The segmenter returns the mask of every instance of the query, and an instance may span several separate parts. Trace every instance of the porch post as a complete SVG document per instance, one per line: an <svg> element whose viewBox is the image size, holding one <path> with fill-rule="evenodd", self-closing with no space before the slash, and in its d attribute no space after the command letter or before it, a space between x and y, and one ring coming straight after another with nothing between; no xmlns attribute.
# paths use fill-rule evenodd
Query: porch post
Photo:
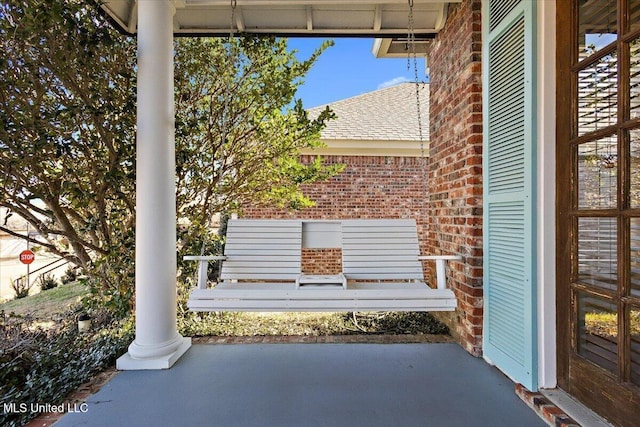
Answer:
<svg viewBox="0 0 640 427"><path fill-rule="evenodd" d="M190 338L183 338L176 330L176 227L175 174L173 52L173 16L175 11L173 0L138 0L137 152L136 205L136 263L135 267L136 303L136 336L127 353L118 359L117 368L123 370L152 369L168 369L191 346Z"/></svg>

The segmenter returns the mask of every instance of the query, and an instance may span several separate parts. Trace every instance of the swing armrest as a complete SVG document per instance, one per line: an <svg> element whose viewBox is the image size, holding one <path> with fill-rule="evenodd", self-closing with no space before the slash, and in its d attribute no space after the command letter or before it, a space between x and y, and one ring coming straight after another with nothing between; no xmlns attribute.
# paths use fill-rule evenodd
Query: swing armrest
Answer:
<svg viewBox="0 0 640 427"><path fill-rule="evenodd" d="M204 261L221 260L225 260L227 257L223 255L209 256L197 256L189 255L187 256L183 256L183 260L196 261Z"/></svg>
<svg viewBox="0 0 640 427"><path fill-rule="evenodd" d="M199 261L198 274L198 279L197 284L199 289L206 289L207 283L207 277L208 263L209 261L224 260L228 257L220 255L208 256L196 256L190 255L188 256L184 256L182 260L193 261Z"/></svg>
<svg viewBox="0 0 640 427"><path fill-rule="evenodd" d="M446 289L446 268L445 264L447 260L460 260L463 258L458 255L433 255L429 256L419 256L418 260L436 260L436 269L437 289Z"/></svg>

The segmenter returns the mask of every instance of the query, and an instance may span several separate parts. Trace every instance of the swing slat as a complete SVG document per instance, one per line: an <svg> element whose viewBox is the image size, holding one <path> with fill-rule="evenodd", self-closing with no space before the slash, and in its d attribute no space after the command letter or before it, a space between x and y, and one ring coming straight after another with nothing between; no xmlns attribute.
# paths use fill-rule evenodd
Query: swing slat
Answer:
<svg viewBox="0 0 640 427"><path fill-rule="evenodd" d="M414 220L351 220L333 221L340 224L343 273L335 276L321 275L302 275L301 270L301 258L303 235L302 223L315 222L308 220L230 220L228 224L227 242L224 257L191 257L187 258L200 261L204 276L205 284L199 282L199 288L192 292L187 306L194 311L452 311L457 307L454 292L444 286L445 280L438 278L438 289L432 289L425 283L419 254L416 224ZM223 260L221 280L214 288L206 289L206 263L211 260ZM438 274L444 275L444 261L457 257L427 257L436 260Z"/></svg>

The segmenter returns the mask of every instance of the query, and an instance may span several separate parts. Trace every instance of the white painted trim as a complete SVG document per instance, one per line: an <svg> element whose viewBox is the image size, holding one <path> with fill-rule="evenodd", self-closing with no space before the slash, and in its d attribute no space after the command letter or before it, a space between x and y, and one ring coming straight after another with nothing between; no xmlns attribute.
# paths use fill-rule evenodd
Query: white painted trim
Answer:
<svg viewBox="0 0 640 427"><path fill-rule="evenodd" d="M421 149L419 141L388 140L357 140L335 139L323 139L322 142L327 146L314 149L305 149L300 152L304 155L326 155L359 156L369 156L412 157L421 157ZM424 141L425 152L425 156L428 156L429 141Z"/></svg>
<svg viewBox="0 0 640 427"><path fill-rule="evenodd" d="M174 351L151 359L137 359L131 356L128 352L116 360L116 370L150 370L169 369L191 346L191 338L185 338L181 337L179 340L179 345Z"/></svg>
<svg viewBox="0 0 640 427"><path fill-rule="evenodd" d="M538 2L538 59L537 63L538 119L538 185L538 207L537 218L538 240L537 244L538 256L537 274L538 278L538 382L540 388L555 388L557 380L556 347L556 274L555 240L556 226L555 220L556 210L555 200L556 172L555 145L556 117L556 63L555 59L556 27L555 17L556 11L556 0Z"/></svg>
<svg viewBox="0 0 640 427"><path fill-rule="evenodd" d="M421 260L434 260L436 263L436 271L437 285L437 289L446 289L446 260L460 260L463 258L458 255L433 255L431 256L419 256L418 259Z"/></svg>
<svg viewBox="0 0 640 427"><path fill-rule="evenodd" d="M236 25L238 29L254 33L293 35L320 35L324 34L337 35L369 35L382 36L387 34L397 36L406 34L406 22L395 17L399 11L408 11L407 0L292 0L238 0L236 6ZM227 0L169 0L176 11L176 20L175 31L185 35L218 34L229 33L228 19L223 18L231 15L231 2ZM459 3L463 0L414 0L414 11L416 18L416 35L435 34L446 18L446 7L449 2ZM103 0L101 6L104 11L111 16L121 29L132 32L136 31L135 19L129 7L136 0ZM249 17L253 15L253 24L247 29L243 17ZM205 19L203 15L214 18Z"/></svg>
<svg viewBox="0 0 640 427"><path fill-rule="evenodd" d="M407 58L406 43L406 38L375 38L372 48L372 54L377 58ZM415 47L410 49L411 52L415 51L416 58L427 58L429 48L433 40L430 38L428 39L417 37L416 41L413 43ZM442 28L441 22L445 22L445 18L440 18L438 25Z"/></svg>

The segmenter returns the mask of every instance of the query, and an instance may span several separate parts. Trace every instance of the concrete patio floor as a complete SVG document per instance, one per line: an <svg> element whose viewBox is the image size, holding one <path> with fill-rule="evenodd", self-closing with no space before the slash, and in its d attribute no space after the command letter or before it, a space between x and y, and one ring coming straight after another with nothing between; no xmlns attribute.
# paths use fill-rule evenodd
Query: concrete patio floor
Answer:
<svg viewBox="0 0 640 427"><path fill-rule="evenodd" d="M75 426L365 426L542 426L547 425L515 395L513 382L481 359L472 357L456 344L264 344L194 345L172 369L163 371L121 371L97 393L88 398L86 412L68 413L56 423L56 427Z"/></svg>

